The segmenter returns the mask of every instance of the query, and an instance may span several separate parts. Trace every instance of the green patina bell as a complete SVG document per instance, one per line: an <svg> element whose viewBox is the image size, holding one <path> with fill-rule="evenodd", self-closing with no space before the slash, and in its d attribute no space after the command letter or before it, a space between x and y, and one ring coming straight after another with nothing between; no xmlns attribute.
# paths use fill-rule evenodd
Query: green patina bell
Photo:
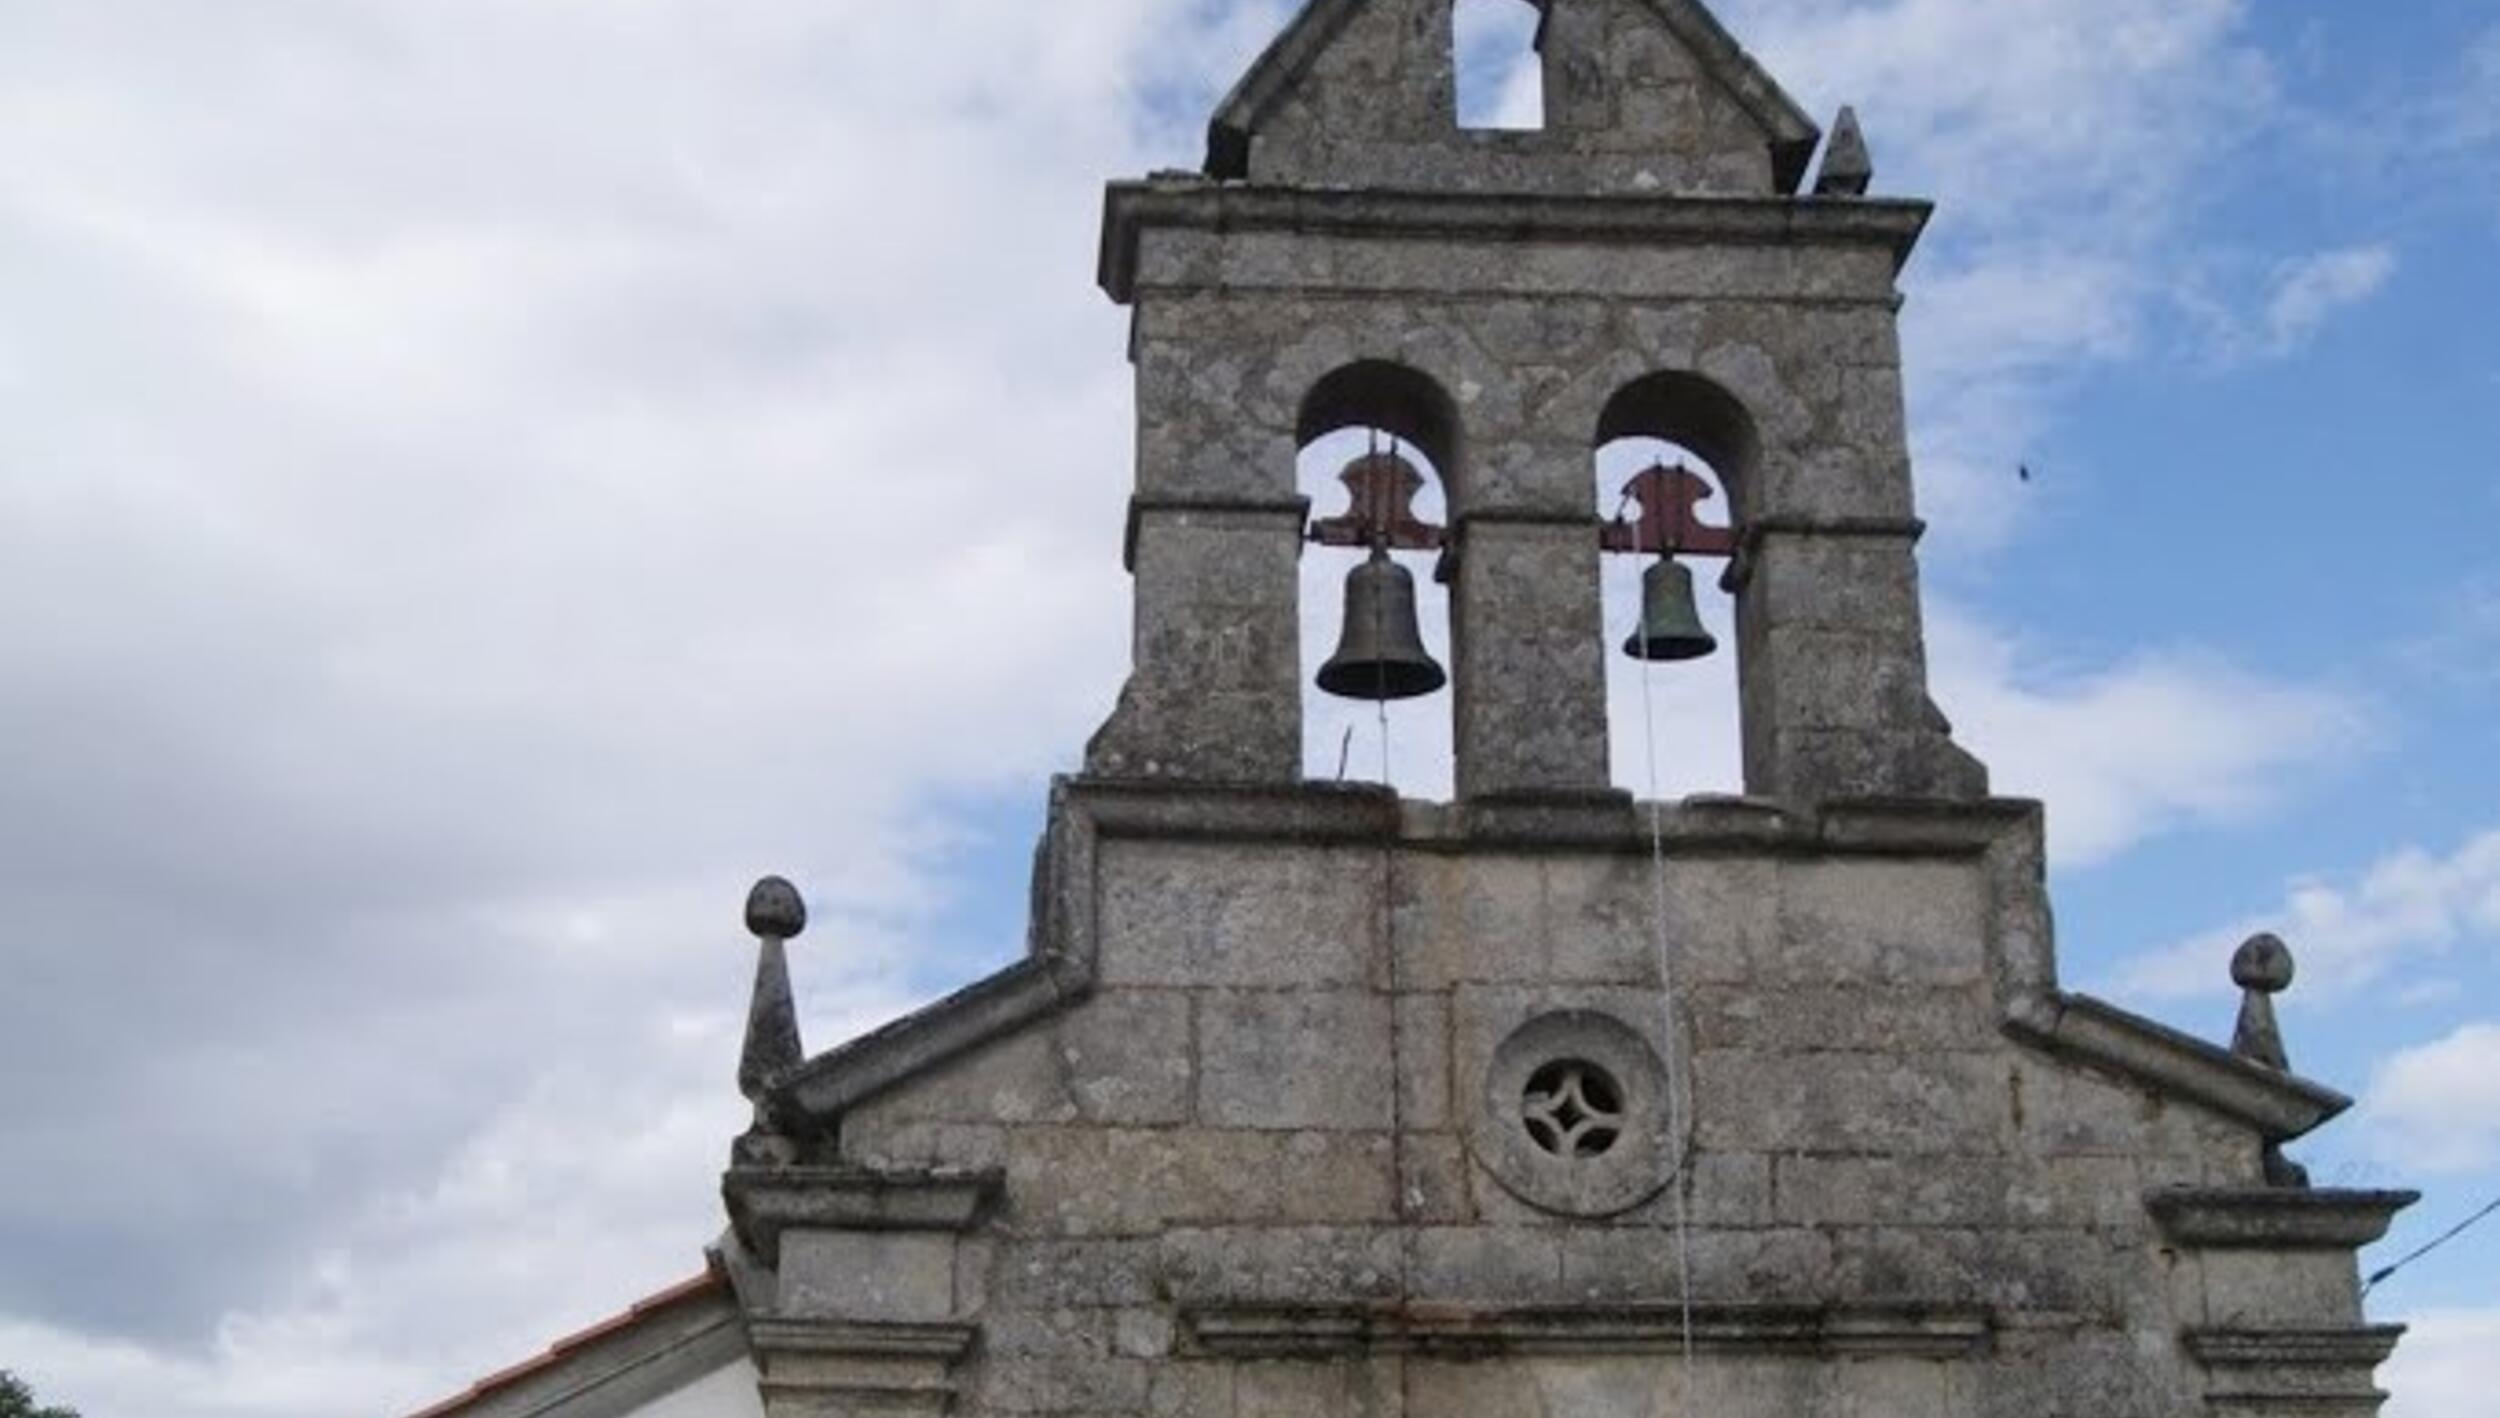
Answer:
<svg viewBox="0 0 2500 1418"><path fill-rule="evenodd" d="M1448 678L1421 641L1413 574L1376 547L1367 561L1349 573L1345 596L1345 618L1339 648L1317 674L1317 686L1331 695L1355 700L1392 701L1428 695L1442 689Z"/></svg>
<svg viewBox="0 0 2500 1418"><path fill-rule="evenodd" d="M1639 627L1623 646L1631 658L1647 661L1681 661L1702 658L1714 653L1718 644L1699 619L1692 571L1670 558L1662 558L1645 573L1642 620Z"/></svg>

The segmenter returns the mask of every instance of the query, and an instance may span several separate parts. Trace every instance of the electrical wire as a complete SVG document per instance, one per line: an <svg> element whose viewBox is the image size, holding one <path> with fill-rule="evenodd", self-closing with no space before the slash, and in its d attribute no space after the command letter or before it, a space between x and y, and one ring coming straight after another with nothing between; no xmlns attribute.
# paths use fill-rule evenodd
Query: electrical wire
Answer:
<svg viewBox="0 0 2500 1418"><path fill-rule="evenodd" d="M2365 1298L2379 1285L2419 1260L2449 1244L2495 1214L2500 1214L2500 1198L2495 1198L2491 1203L2438 1237L2370 1276L2362 1287L2361 1295Z"/></svg>

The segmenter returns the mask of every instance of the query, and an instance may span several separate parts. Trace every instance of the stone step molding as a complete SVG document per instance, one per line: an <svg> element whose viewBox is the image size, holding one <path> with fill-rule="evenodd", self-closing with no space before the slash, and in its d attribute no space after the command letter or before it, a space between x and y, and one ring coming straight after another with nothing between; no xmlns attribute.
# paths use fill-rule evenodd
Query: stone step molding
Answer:
<svg viewBox="0 0 2500 1418"><path fill-rule="evenodd" d="M955 1401L955 1370L973 1347L978 1332L972 1325L845 1323L781 1316L760 1316L749 1319L749 1336L761 1375L759 1387L768 1418L935 1418L950 1411Z"/></svg>
<svg viewBox="0 0 2500 1418"><path fill-rule="evenodd" d="M2219 1418L2260 1418L2296 1414L2309 1418L2372 1418L2388 1396L2374 1385L2373 1371L2391 1355L2405 1328L2365 1323L2355 1252L2385 1236L2396 1214L2420 1199L2411 1191L2317 1191L2269 1187L2250 1189L2163 1189L2145 1199L2161 1238L2175 1249L2174 1306L2191 1321L2181 1331L2182 1346L2205 1371L2207 1412Z"/></svg>
<svg viewBox="0 0 2500 1418"><path fill-rule="evenodd" d="M2186 1348L2211 1374L2207 1410L2218 1418L2269 1418L2273 1415L2298 1414L2308 1418L2373 1418L2389 1395L2376 1387L2371 1374L2390 1357L2406 1329L2401 1324L2360 1328L2310 1331L2191 1330L2184 1336Z"/></svg>
<svg viewBox="0 0 2500 1418"><path fill-rule="evenodd" d="M1207 1354L1238 1359L1339 1358L1383 1354L1425 1354L1441 1357L1512 1355L1650 1355L1679 1353L1687 1347L1687 1314L1680 1306L1649 1304L1499 1308L1412 1303L1370 1307L1312 1306L1206 1307L1185 1312L1182 1320L1194 1347ZM1689 1310L1690 1348L1696 1353L1839 1357L1883 1356L1945 1360L1969 1357L1990 1347L1993 1325L1985 1311L1928 1307L1735 1305L1707 1304Z"/></svg>
<svg viewBox="0 0 2500 1418"><path fill-rule="evenodd" d="M867 1171L853 1167L735 1167L723 1181L735 1242L771 1276L754 1280L748 1329L768 1418L919 1418L947 1413L955 1403L958 1370L978 1339L974 1302L959 1283L959 1245L982 1225L1002 1191L1003 1179L995 1173Z"/></svg>

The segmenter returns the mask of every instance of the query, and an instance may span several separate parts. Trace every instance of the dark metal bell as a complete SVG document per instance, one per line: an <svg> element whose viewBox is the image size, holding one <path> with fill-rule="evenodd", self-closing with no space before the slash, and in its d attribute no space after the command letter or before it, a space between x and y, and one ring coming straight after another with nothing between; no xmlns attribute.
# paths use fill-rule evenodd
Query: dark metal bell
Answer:
<svg viewBox="0 0 2500 1418"><path fill-rule="evenodd" d="M1325 692L1342 698L1377 701L1401 700L1432 694L1445 686L1448 677L1423 644L1418 623L1415 581L1411 573L1376 546L1368 560L1350 573L1346 584L1344 625L1338 650L1317 673L1317 685Z"/></svg>
<svg viewBox="0 0 2500 1418"><path fill-rule="evenodd" d="M1702 658L1714 653L1718 643L1700 621L1691 570L1670 558L1662 558L1644 574L1643 616L1639 627L1624 645L1625 652L1633 658L1647 661L1681 661Z"/></svg>

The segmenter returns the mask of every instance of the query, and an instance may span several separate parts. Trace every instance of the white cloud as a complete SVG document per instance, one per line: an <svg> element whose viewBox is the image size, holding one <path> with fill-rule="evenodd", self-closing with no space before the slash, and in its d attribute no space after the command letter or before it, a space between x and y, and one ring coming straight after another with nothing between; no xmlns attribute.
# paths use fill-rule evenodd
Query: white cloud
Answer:
<svg viewBox="0 0 2500 1418"><path fill-rule="evenodd" d="M2240 32L2248 8L2243 0L2030 0L1979 7L1956 0L1734 0L1723 7L1732 27L1787 85L1827 115L1845 101L1858 103L1889 190L1914 193L1929 183L1954 189L1953 221L2024 234L2040 231L2042 210L2055 219L2084 217L2087 243L2105 239L2112 220L2168 222L2162 211L2199 167L2269 113L2277 95L2271 69Z"/></svg>
<svg viewBox="0 0 2500 1418"><path fill-rule="evenodd" d="M2500 1163L2500 1022L2482 1022L2462 1027L2445 1038L2400 1052L2380 1063L2364 1096L2361 1117L2382 1156L2402 1158L2407 1166L2427 1172L2472 1172ZM2500 896L2494 896L2485 907L2500 905ZM2493 927L2500 928L2500 913L2494 913Z"/></svg>
<svg viewBox="0 0 2500 1418"><path fill-rule="evenodd" d="M2201 264L2190 264L2168 293L2185 328L2193 334L2200 363L2209 372L2234 372L2262 362L2290 359L2309 349L2344 314L2370 301L2385 289L2401 269L2401 256L2391 244L2338 246L2264 264L2235 252L2220 252Z"/></svg>
<svg viewBox="0 0 2500 1418"><path fill-rule="evenodd" d="M1989 549L2011 540L2042 500L2023 497L2012 472L2037 461L2074 385L2096 368L2158 348L2158 319L2171 303L2180 247L2199 217L2198 183L2279 111L2276 78L2244 32L2245 0L2032 0L1974 5L1964 0L1734 0L1723 7L1730 25L1789 87L1826 119L1845 101L1858 104L1875 154L1878 192L1938 198L1937 225L1906 276L1905 335L1923 510L1939 531L1933 545L1949 556Z"/></svg>
<svg viewBox="0 0 2500 1418"><path fill-rule="evenodd" d="M2472 149L2500 142L2500 24L2495 24L2464 50L2460 78L2452 94L2445 99L2441 137L2454 149Z"/></svg>
<svg viewBox="0 0 2500 1418"><path fill-rule="evenodd" d="M548 1040L516 1094L488 1110L429 1171L376 1188L330 1228L278 1293L223 1309L203 1345L148 1345L0 1315L0 1351L44 1393L73 1402L92 1418L232 1418L412 1411L700 1268L703 1246L719 1228L717 1181L730 1138L746 1125L745 1105L729 1084L745 1016L723 990L701 1011L658 1001L618 1017L581 1021L601 1037L593 1047L572 1043L563 999L538 1001ZM836 915L799 944L809 1040L817 1045L852 1036L916 1004L870 924ZM557 925L572 947L603 960L695 934L683 910L638 901L624 931L607 928L597 911ZM743 976L737 951L716 949L719 973Z"/></svg>
<svg viewBox="0 0 2500 1418"><path fill-rule="evenodd" d="M2121 972L2122 989L2139 996L2177 998L2217 994L2228 989L2227 974L2220 967L2237 943L2256 931L2269 929L2293 944L2304 986L2293 998L2309 1003L2337 1000L2407 962L2447 952L2465 939L2500 938L2500 829L2480 834L2444 856L2410 846L2377 861L2352 882L2339 884L2314 877L2293 882L2280 905L2135 959Z"/></svg>
<svg viewBox="0 0 2500 1418"><path fill-rule="evenodd" d="M2461 1418L2488 1410L2493 1393L2500 1392L2500 1308L2433 1310L2405 1317L2410 1328L2392 1361L2380 1373L2381 1384L2391 1393L2385 1418Z"/></svg>
<svg viewBox="0 0 2500 1418"><path fill-rule="evenodd" d="M2391 247L2376 245L2322 252L2282 266L2276 272L2262 322L2262 348L2269 356L2282 357L2297 351L2315 338L2335 315L2376 295L2396 272L2399 258Z"/></svg>
<svg viewBox="0 0 2500 1418"><path fill-rule="evenodd" d="M2142 653L2114 665L2084 670L2028 664L2022 645L1945 606L1930 605L1930 630L1936 697L1956 717L1958 737L1992 765L1998 792L2042 798L2048 805L2051 849L2062 866L2098 861L2157 833L2191 823L2233 821L2277 802L2335 749L2356 747L2366 720L2360 708L2333 692L2267 680L2200 651Z"/></svg>
<svg viewBox="0 0 2500 1418"><path fill-rule="evenodd" d="M2398 643L2397 650L2407 667L2431 680L2471 692L2486 690L2500 683L2500 579L2484 573L2435 597L2428 611L2428 628Z"/></svg>

